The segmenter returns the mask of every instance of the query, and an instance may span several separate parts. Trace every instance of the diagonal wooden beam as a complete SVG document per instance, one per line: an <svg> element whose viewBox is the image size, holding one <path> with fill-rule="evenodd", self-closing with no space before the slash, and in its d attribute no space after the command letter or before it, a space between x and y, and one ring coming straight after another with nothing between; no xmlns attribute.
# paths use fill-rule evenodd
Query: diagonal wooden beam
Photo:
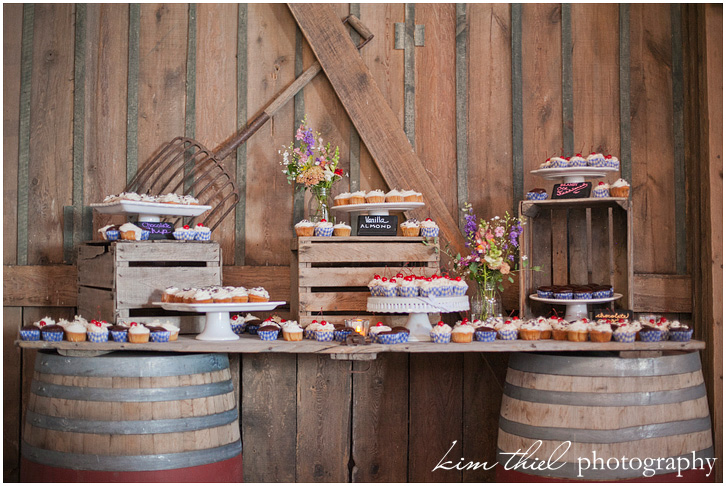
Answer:
<svg viewBox="0 0 726 486"><path fill-rule="evenodd" d="M289 8L366 146L389 187L412 188L422 193L434 219L440 227L441 235L455 250L465 254L465 243L456 221L449 212L435 185L429 177L422 163L414 151L396 117L383 96L369 70L359 55L347 32L331 7L326 4L290 4ZM424 214L419 210L413 214Z"/></svg>

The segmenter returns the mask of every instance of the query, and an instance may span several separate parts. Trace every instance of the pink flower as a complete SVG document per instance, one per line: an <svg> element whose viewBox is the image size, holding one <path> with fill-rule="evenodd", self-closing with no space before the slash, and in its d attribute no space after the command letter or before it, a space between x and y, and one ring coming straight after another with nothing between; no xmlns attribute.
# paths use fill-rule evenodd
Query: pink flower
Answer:
<svg viewBox="0 0 726 486"><path fill-rule="evenodd" d="M495 228L494 233L496 237L501 237L503 236L505 231L503 227L500 226L500 227Z"/></svg>
<svg viewBox="0 0 726 486"><path fill-rule="evenodd" d="M499 268L498 270L499 270L501 274L506 275L510 273L510 268L509 264L505 263L502 263Z"/></svg>

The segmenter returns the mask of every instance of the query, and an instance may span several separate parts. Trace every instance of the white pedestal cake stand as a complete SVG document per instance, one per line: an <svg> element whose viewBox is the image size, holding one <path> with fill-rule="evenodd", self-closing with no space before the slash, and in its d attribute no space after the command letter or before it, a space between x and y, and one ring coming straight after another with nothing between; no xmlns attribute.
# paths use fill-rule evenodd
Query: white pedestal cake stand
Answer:
<svg viewBox="0 0 726 486"><path fill-rule="evenodd" d="M137 201L115 201L117 202L91 204L90 207L103 214L138 214L138 222L161 222L161 216L170 216L197 217L213 207L206 205L195 205L175 204L157 203Z"/></svg>
<svg viewBox="0 0 726 486"><path fill-rule="evenodd" d="M160 306L166 310L182 312L189 312L206 313L205 326L203 332L196 336L196 340L215 341L225 341L238 340L239 336L232 331L230 320L230 312L261 311L273 310L280 305L286 304L284 301L266 302L230 303L218 303L196 304L156 302L152 304Z"/></svg>
<svg viewBox="0 0 726 486"><path fill-rule="evenodd" d="M586 178L600 178L605 177L608 172L617 172L619 169L612 167L567 167L565 168L552 168L540 169L531 171L531 174L539 176L549 180L557 180L561 179L566 183L571 183L584 182Z"/></svg>
<svg viewBox="0 0 726 486"><path fill-rule="evenodd" d="M409 314L406 326L410 330L409 341L431 341L430 334L432 327L426 314L460 312L469 310L469 301L467 296L437 298L433 297L414 297L410 298L400 297L369 297L367 303L367 312Z"/></svg>
<svg viewBox="0 0 726 486"><path fill-rule="evenodd" d="M355 204L332 206L331 210L346 212L366 212L372 216L388 216L391 211L406 211L415 209L426 206L424 202L399 202L397 203L375 203Z"/></svg>
<svg viewBox="0 0 726 486"><path fill-rule="evenodd" d="M543 298L540 297L536 294L531 294L529 298L535 301L554 304L565 305L566 307L566 311L564 319L571 322L579 319L588 317L588 304L594 304L611 302L621 298L623 294L614 293L613 297L604 298L582 299L565 299Z"/></svg>

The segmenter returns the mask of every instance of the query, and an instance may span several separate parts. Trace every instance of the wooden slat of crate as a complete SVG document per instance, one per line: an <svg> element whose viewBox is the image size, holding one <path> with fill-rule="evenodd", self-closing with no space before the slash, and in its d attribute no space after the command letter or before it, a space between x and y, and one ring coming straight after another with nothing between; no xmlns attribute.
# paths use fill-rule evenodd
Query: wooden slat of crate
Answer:
<svg viewBox="0 0 726 486"><path fill-rule="evenodd" d="M111 289L114 287L114 276L113 269L115 257L115 247L108 245L82 245L79 249L79 253L77 261L78 271L78 284L82 286L87 286Z"/></svg>
<svg viewBox="0 0 726 486"><path fill-rule="evenodd" d="M116 304L118 309L150 307L152 302L161 302L161 293L167 286L178 285L183 282L185 286L203 287L209 285L218 285L221 281L221 267L118 267L116 271Z"/></svg>
<svg viewBox="0 0 726 486"><path fill-rule="evenodd" d="M177 261L204 261L216 265L221 263L219 244L212 242L207 243L174 241L157 241L153 242L117 242L115 246L116 250L116 261L122 262Z"/></svg>
<svg viewBox="0 0 726 486"><path fill-rule="evenodd" d="M333 311L337 312L344 311L361 311L366 309L367 300L370 296L370 292L313 292L309 293L301 294L300 301L300 311L315 312L326 312Z"/></svg>
<svg viewBox="0 0 726 486"><path fill-rule="evenodd" d="M424 245L422 238L410 238L391 237L383 239L369 239L365 237L347 238L325 238L304 237L298 238L297 245L299 262L322 263L386 262L438 262L439 256L436 250L437 244ZM381 251L383 247L381 243L385 244L385 251Z"/></svg>
<svg viewBox="0 0 726 486"><path fill-rule="evenodd" d="M101 319L109 321L115 320L115 300L113 292L109 290L105 290L81 286L78 291L79 292L78 299L77 314L89 319Z"/></svg>

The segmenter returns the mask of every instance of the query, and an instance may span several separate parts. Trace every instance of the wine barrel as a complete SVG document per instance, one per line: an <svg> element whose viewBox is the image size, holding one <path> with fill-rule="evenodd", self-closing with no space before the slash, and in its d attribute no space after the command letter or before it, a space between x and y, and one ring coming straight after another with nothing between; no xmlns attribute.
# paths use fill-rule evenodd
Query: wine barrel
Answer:
<svg viewBox="0 0 726 486"><path fill-rule="evenodd" d="M242 482L241 444L236 403L227 355L221 354L190 354L119 352L97 357L65 357L42 351L37 355L21 445L21 481L29 482Z"/></svg>
<svg viewBox="0 0 726 486"><path fill-rule="evenodd" d="M708 460L714 458L710 417L699 355L694 352L653 358L623 358L610 354L578 356L531 353L518 353L511 356L502 400L498 439L497 479L501 482L589 481L625 481L692 482L713 481L715 473L710 471Z"/></svg>

